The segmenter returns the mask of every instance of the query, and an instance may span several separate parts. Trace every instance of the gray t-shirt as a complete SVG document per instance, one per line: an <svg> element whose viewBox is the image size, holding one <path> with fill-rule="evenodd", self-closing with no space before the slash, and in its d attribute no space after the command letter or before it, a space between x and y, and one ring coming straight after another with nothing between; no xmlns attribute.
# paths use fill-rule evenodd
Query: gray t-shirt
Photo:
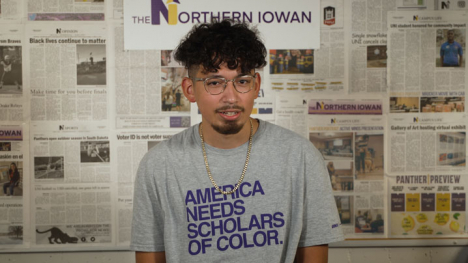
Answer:
<svg viewBox="0 0 468 263"><path fill-rule="evenodd" d="M205 167L197 125L190 128L174 136L170 140L161 142L147 153L141 162L135 183L131 247L134 251L166 251L166 262L293 262L298 247L313 246L343 240L341 226L331 188L328 173L321 155L311 143L293 132L270 123L260 121L259 129L254 136L249 165L242 186L232 195L225 196L215 190L210 181ZM231 190L239 179L245 162L248 142L234 149L219 149L206 145L208 160L214 180L225 190Z"/></svg>

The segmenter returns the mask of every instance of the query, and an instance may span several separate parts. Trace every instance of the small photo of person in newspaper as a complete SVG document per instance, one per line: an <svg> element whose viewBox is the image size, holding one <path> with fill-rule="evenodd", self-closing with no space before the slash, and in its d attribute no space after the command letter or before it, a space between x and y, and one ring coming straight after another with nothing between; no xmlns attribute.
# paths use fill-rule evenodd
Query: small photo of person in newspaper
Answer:
<svg viewBox="0 0 468 263"><path fill-rule="evenodd" d="M0 94L17 94L22 92L22 60L21 47L17 46L1 46L0 49Z"/></svg>
<svg viewBox="0 0 468 263"><path fill-rule="evenodd" d="M108 163L110 158L109 145L109 141L83 141L80 143L81 161L83 163L88 163L103 162Z"/></svg>
<svg viewBox="0 0 468 263"><path fill-rule="evenodd" d="M23 193L22 188L22 162L14 162L2 161L0 164L0 183L4 189L1 193L2 196L22 196Z"/></svg>
<svg viewBox="0 0 468 263"><path fill-rule="evenodd" d="M463 51L466 45L464 39L466 39L466 31L461 29L446 29L442 30L437 30L437 46L440 53L440 57L436 59L436 67L464 67L464 62Z"/></svg>
<svg viewBox="0 0 468 263"><path fill-rule="evenodd" d="M91 44L81 45L76 45L77 65L77 85L90 86L106 85L106 46L101 44L92 45Z"/></svg>

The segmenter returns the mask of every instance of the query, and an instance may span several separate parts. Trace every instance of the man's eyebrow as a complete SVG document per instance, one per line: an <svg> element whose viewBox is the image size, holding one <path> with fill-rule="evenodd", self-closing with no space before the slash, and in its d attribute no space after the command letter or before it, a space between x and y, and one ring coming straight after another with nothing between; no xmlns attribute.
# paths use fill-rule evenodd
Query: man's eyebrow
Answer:
<svg viewBox="0 0 468 263"><path fill-rule="evenodd" d="M217 78L227 78L224 76L219 74L213 73L209 73L205 76L207 77L214 78L212 77ZM249 73L240 73L235 76L236 77L248 75L252 75Z"/></svg>
<svg viewBox="0 0 468 263"><path fill-rule="evenodd" d="M206 77L210 77L210 78L214 77L219 78L223 78L225 77L219 74L212 73L208 73L206 76Z"/></svg>

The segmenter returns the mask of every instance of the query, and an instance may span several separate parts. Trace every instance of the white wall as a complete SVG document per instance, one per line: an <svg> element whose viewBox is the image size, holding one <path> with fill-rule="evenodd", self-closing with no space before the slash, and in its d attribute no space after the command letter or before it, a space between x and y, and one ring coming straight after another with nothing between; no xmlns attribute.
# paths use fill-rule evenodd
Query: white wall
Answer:
<svg viewBox="0 0 468 263"><path fill-rule="evenodd" d="M468 247L413 247L408 248L330 248L329 255L329 263L468 263ZM72 252L50 253L29 253L7 254L0 254L0 262L5 263L103 263L134 263L134 252Z"/></svg>

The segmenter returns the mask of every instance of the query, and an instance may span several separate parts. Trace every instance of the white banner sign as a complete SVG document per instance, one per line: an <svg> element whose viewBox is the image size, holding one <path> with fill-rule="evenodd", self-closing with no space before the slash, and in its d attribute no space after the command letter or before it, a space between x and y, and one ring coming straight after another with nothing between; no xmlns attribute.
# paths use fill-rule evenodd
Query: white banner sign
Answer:
<svg viewBox="0 0 468 263"><path fill-rule="evenodd" d="M315 49L320 47L320 26L321 12L319 0L291 0L287 1L271 0L267 2L258 3L250 0L225 1L207 0L189 1L185 0L124 0L125 49L137 50L160 49L173 49L178 45L180 40L195 24L208 23L213 19L229 19L246 22L257 26L268 48L289 49ZM328 20L334 12L327 14Z"/></svg>

